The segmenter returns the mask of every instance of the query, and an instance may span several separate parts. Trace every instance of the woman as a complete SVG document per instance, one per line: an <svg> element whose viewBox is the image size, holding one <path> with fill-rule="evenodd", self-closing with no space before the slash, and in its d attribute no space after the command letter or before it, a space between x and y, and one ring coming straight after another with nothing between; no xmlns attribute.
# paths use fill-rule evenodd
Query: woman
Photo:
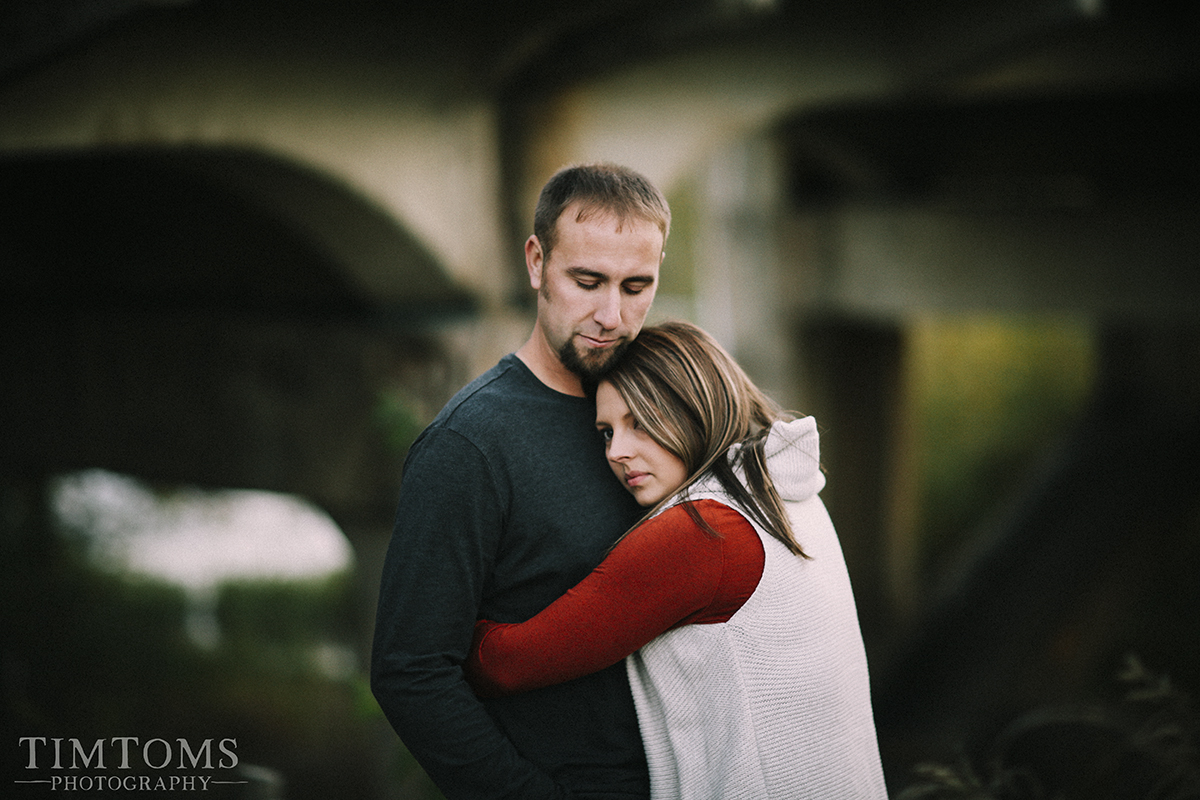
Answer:
<svg viewBox="0 0 1200 800"><path fill-rule="evenodd" d="M537 616L521 624L477 623L473 653L463 669L482 697L516 693L576 678L625 659L650 767L652 798L886 798L869 696L867 666L850 585L836 534L817 492L824 486L814 420L784 416L713 339L690 323L669 323L644 330L597 388L597 421L614 474L649 512L592 574Z"/></svg>

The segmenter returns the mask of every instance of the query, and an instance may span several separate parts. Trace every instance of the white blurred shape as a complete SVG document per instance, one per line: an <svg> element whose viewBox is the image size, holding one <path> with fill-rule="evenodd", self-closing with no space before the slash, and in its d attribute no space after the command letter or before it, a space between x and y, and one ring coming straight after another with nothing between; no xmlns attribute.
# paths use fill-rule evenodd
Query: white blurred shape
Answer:
<svg viewBox="0 0 1200 800"><path fill-rule="evenodd" d="M103 565L167 579L197 593L209 590L229 578L271 578L298 579L318 577L345 570L354 557L348 541L328 515L298 497L250 490L203 491L185 488L160 497L135 479L101 470L90 470L60 477L53 492L54 511L62 524L87 536L93 556Z"/></svg>

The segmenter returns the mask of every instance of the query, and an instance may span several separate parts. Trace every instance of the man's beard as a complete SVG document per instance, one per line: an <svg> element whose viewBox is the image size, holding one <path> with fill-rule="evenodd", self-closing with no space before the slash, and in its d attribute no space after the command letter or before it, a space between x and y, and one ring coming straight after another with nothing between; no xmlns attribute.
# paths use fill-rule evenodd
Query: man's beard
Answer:
<svg viewBox="0 0 1200 800"><path fill-rule="evenodd" d="M565 368L580 378L585 382L595 384L615 365L629 345L629 340L623 340L602 351L592 352L590 358L583 357L574 345L572 337L563 343L558 350L558 357Z"/></svg>

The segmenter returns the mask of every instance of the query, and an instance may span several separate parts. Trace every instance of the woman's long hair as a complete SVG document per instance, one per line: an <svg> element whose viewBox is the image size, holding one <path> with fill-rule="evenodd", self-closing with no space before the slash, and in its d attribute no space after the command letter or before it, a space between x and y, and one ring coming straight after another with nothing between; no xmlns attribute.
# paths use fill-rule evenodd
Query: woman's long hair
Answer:
<svg viewBox="0 0 1200 800"><path fill-rule="evenodd" d="M765 440L773 422L791 418L755 386L736 362L711 336L689 322L673 321L643 329L611 371L601 378L615 387L638 422L653 440L684 462L689 476L679 491L659 503L651 514L667 503L686 496L687 488L706 473L711 473L726 493L759 525L796 555L807 557L795 539L782 502L766 467ZM690 504L686 510L703 530L719 536ZM733 460L725 456L734 444L742 444ZM747 481L744 486L735 473L735 466L741 466Z"/></svg>

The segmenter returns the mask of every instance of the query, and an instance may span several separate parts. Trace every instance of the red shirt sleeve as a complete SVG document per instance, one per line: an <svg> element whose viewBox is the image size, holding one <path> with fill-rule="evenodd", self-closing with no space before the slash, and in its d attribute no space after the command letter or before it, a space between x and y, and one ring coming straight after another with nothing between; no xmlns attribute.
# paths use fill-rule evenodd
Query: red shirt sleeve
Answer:
<svg viewBox="0 0 1200 800"><path fill-rule="evenodd" d="M699 527L682 504L671 508L631 531L590 575L528 622L507 624L478 621L471 653L463 668L468 681L482 698L517 693L574 679L615 664L665 631L685 624L709 624L727 621L749 598L761 578L764 561L762 543L751 525L739 512L712 499L693 503L705 521L721 535L716 538Z"/></svg>

